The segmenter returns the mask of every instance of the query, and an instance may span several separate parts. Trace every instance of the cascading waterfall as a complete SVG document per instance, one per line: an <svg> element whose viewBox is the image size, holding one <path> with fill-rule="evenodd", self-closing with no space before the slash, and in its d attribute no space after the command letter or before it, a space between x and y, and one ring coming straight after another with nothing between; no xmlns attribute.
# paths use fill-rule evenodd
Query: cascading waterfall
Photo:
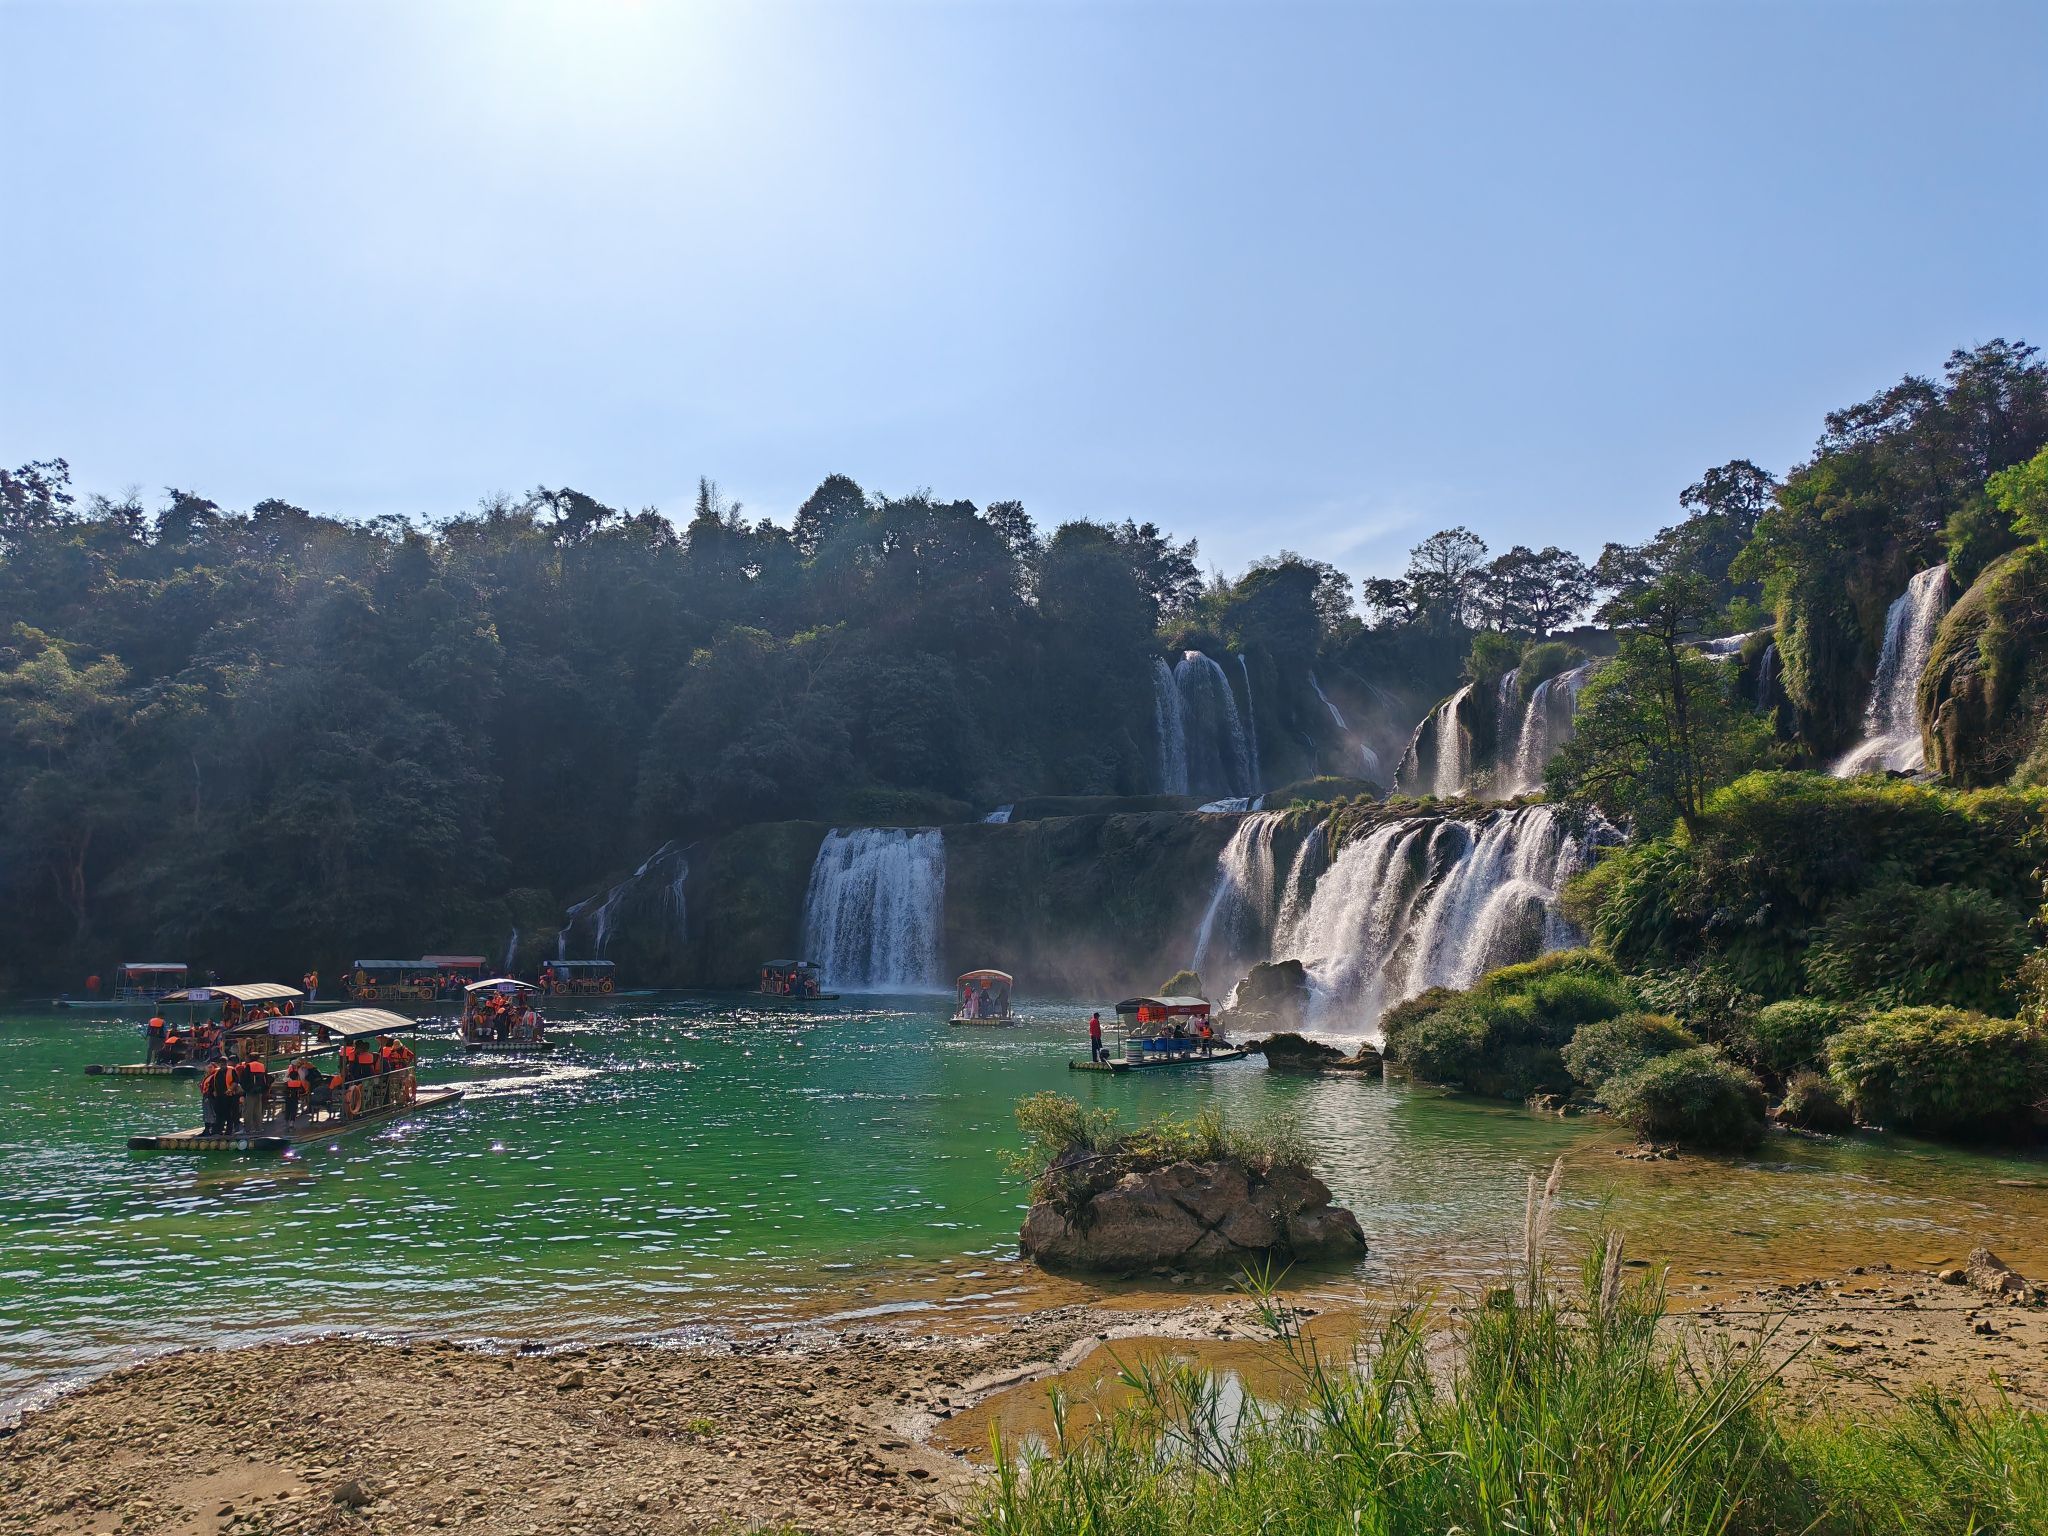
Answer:
<svg viewBox="0 0 2048 1536"><path fill-rule="evenodd" d="M501 971L502 975L511 975L516 964L520 934L519 928L515 926L511 931L505 951Z"/></svg>
<svg viewBox="0 0 2048 1536"><path fill-rule="evenodd" d="M1397 786L1404 791L1450 797L1462 793L1469 770L1468 739L1458 712L1474 685L1467 683L1430 713L1415 730L1397 775ZM1433 754L1426 781L1420 758L1420 743L1435 722Z"/></svg>
<svg viewBox="0 0 2048 1536"><path fill-rule="evenodd" d="M1328 868L1328 838L1326 822L1318 822L1302 841L1289 868L1281 893L1279 910L1274 923L1276 956L1280 954L1283 936L1296 933L1305 914L1314 884Z"/></svg>
<svg viewBox="0 0 2048 1536"><path fill-rule="evenodd" d="M1341 711L1325 692L1312 669L1308 678L1316 695L1328 712L1339 733L1350 740L1359 757L1359 764L1363 776L1379 782L1383 777L1383 768L1377 753L1361 738L1353 733Z"/></svg>
<svg viewBox="0 0 2048 1536"><path fill-rule="evenodd" d="M815 859L805 899L803 925L804 955L819 964L827 987L850 991L924 991L941 987L940 950L945 874L945 845L940 831L867 828L828 832Z"/></svg>
<svg viewBox="0 0 2048 1536"><path fill-rule="evenodd" d="M662 914L675 935L683 934L686 915L684 895L689 869L687 850L673 840L662 843L632 874L602 894L593 896L569 908L557 938L556 959L605 959L622 910L651 877L662 879ZM584 954L571 955L571 946L587 950ZM588 943L578 940L579 932L588 936Z"/></svg>
<svg viewBox="0 0 2048 1536"><path fill-rule="evenodd" d="M1273 837L1285 813L1263 812L1245 816L1219 855L1217 883L1199 928L1193 955L1192 967L1199 972L1214 952L1220 958L1239 958L1256 953L1274 897Z"/></svg>
<svg viewBox="0 0 2048 1536"><path fill-rule="evenodd" d="M1217 795L1250 796L1256 793L1250 746L1228 680L1219 664L1201 651L1187 650L1173 672L1179 702L1187 792L1206 799Z"/></svg>
<svg viewBox="0 0 2048 1536"><path fill-rule="evenodd" d="M1284 912L1276 927L1272 956L1303 960L1312 987L1309 1027L1318 1034L1349 1037L1373 1034L1385 1009L1432 986L1467 987L1488 970L1572 943L1576 937L1556 910L1557 896L1565 881L1587 865L1596 846L1616 840L1614 829L1599 821L1575 835L1561 812L1551 806L1499 809L1477 822L1421 817L1389 821L1345 846L1321 876L1306 903Z"/></svg>
<svg viewBox="0 0 2048 1536"><path fill-rule="evenodd" d="M1006 824L1010 821L1014 808L1012 804L1005 804L994 809L982 818L983 824Z"/></svg>
<svg viewBox="0 0 2048 1536"><path fill-rule="evenodd" d="M1579 696L1598 663L1589 661L1538 683L1531 691L1522 713L1512 758L1504 761L1497 775L1502 796L1537 793L1543 786L1545 770L1550 760L1571 736Z"/></svg>
<svg viewBox="0 0 2048 1536"><path fill-rule="evenodd" d="M1161 657L1153 659L1155 726L1160 762L1160 792L1166 794L1185 794L1189 792L1187 742L1179 689L1174 672Z"/></svg>
<svg viewBox="0 0 2048 1536"><path fill-rule="evenodd" d="M1913 772L1924 767L1924 747L1919 727L1917 697L1919 684L1952 595L1947 565L1941 564L1918 573L1888 609L1884 641L1865 716L1863 740L1836 763L1831 771L1837 777L1890 771Z"/></svg>

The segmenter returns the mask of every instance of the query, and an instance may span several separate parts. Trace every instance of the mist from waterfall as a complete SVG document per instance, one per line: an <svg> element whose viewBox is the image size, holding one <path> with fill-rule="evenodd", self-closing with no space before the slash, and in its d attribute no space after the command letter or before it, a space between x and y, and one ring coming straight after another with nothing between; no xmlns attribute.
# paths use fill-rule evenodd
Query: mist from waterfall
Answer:
<svg viewBox="0 0 2048 1536"><path fill-rule="evenodd" d="M1577 937L1556 910L1563 883L1589 863L1594 847L1617 836L1601 822L1575 835L1561 811L1548 805L1498 809L1477 822L1417 816L1383 823L1345 845L1315 884L1309 899L1282 913L1271 948L1274 959L1299 958L1307 968L1312 994L1308 1025L1311 1033L1334 1038L1376 1037L1379 1019L1389 1007L1432 986L1467 987L1488 970L1573 943Z"/></svg>
<svg viewBox="0 0 2048 1536"><path fill-rule="evenodd" d="M943 985L940 950L945 878L945 847L939 830L865 828L828 832L814 861L804 905L803 934L804 956L820 965L827 988L848 991L934 991Z"/></svg>
<svg viewBox="0 0 2048 1536"><path fill-rule="evenodd" d="M1160 764L1160 792L1164 794L1187 794L1189 789L1186 731L1182 713L1180 693L1173 669L1163 659L1154 657L1153 662L1155 732Z"/></svg>
<svg viewBox="0 0 2048 1536"><path fill-rule="evenodd" d="M1831 772L1837 777L1892 771L1913 773L1924 767L1924 748L1918 717L1918 688L1939 628L1953 595L1947 565L1941 564L1918 573L1888 609L1882 651L1865 713L1863 739L1834 765Z"/></svg>
<svg viewBox="0 0 2048 1536"><path fill-rule="evenodd" d="M1217 881L1199 928L1191 965L1198 973L1213 956L1233 962L1262 955L1265 924L1274 904L1274 833L1285 817L1282 812L1262 812L1245 815L1219 855Z"/></svg>

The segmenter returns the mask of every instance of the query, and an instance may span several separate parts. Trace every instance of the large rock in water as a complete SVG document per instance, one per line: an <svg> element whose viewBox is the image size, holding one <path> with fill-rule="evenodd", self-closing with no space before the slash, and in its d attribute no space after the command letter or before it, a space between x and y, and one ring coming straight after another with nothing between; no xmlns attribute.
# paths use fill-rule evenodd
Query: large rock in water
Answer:
<svg viewBox="0 0 2048 1536"><path fill-rule="evenodd" d="M1225 1033L1248 1034L1288 1033L1299 1036L1311 996L1304 965L1298 959L1256 964L1231 993L1228 1009L1219 1018Z"/></svg>
<svg viewBox="0 0 2048 1536"><path fill-rule="evenodd" d="M1348 1055L1336 1047L1293 1033L1280 1033L1250 1045L1264 1056L1269 1070L1292 1072L1347 1072L1380 1073L1383 1059L1379 1050L1369 1042L1361 1043L1354 1053Z"/></svg>
<svg viewBox="0 0 2048 1536"><path fill-rule="evenodd" d="M1162 1168L1125 1173L1106 1188L1082 1194L1074 1205L1041 1198L1029 1210L1019 1238L1023 1253L1046 1268L1124 1274L1159 1269L1226 1270L1265 1260L1354 1257L1366 1252L1366 1241L1353 1213L1332 1204L1329 1189L1308 1170L1282 1167L1260 1177L1232 1160L1207 1163L1178 1162Z"/></svg>

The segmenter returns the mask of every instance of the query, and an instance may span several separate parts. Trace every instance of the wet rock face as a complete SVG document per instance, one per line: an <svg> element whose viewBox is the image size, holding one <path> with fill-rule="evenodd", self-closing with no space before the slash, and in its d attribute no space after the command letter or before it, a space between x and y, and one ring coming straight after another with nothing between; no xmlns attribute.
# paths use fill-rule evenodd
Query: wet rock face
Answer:
<svg viewBox="0 0 2048 1536"><path fill-rule="evenodd" d="M1179 1162L1155 1170L1126 1172L1105 1187L1067 1190L1061 1199L1039 1199L1028 1212L1019 1240L1026 1256L1048 1268L1123 1275L1162 1268L1189 1271L1227 1270L1266 1259L1345 1258L1364 1254L1367 1243L1353 1214L1332 1204L1329 1188L1305 1169L1279 1167L1263 1177L1229 1160L1210 1163Z"/></svg>
<svg viewBox="0 0 2048 1536"><path fill-rule="evenodd" d="M1305 968L1298 959L1256 964L1234 990L1228 1011L1221 1018L1226 1031L1242 1034L1285 1033L1297 1039L1308 1010L1310 994Z"/></svg>

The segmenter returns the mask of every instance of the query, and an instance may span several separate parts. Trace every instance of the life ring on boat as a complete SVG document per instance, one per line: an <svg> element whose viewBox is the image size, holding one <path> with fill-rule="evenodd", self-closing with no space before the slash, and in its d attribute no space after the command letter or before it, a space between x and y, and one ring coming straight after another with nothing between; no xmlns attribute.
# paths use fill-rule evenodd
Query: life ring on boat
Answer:
<svg viewBox="0 0 2048 1536"><path fill-rule="evenodd" d="M614 981L610 978L601 978L597 984L598 993L609 994L614 990Z"/></svg>
<svg viewBox="0 0 2048 1536"><path fill-rule="evenodd" d="M368 1001L376 1001L380 995L377 986L372 985L359 988L356 994L357 1000Z"/></svg>
<svg viewBox="0 0 2048 1536"><path fill-rule="evenodd" d="M346 1090L344 1100L346 1114L350 1117L358 1116L362 1111L364 1094L362 1082L349 1084Z"/></svg>

